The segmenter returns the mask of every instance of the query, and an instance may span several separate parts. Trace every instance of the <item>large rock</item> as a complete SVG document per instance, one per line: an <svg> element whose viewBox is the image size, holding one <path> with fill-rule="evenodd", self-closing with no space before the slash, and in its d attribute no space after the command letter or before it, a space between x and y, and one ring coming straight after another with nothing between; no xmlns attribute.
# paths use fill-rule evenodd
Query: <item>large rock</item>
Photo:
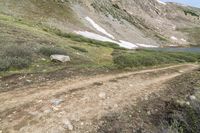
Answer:
<svg viewBox="0 0 200 133"><path fill-rule="evenodd" d="M57 61L65 63L63 62L67 62L71 61L70 57L65 55L51 55L50 57L51 61Z"/></svg>

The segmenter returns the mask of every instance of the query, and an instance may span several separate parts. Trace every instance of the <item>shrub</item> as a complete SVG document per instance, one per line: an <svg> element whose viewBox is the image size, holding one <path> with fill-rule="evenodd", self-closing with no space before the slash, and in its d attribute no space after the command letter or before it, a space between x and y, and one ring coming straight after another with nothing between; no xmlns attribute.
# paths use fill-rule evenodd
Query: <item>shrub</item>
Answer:
<svg viewBox="0 0 200 133"><path fill-rule="evenodd" d="M176 63L189 62L194 62L199 61L200 55L199 53L194 53L174 52L167 52L155 51L143 50L139 50L133 53L122 51L124 52L117 51L119 52L114 51L112 55L113 55L113 60L114 64L115 64L122 68L129 67L133 67L148 66L152 66L162 64Z"/></svg>
<svg viewBox="0 0 200 133"><path fill-rule="evenodd" d="M67 53L65 50L57 47L42 47L41 49L40 47L39 53L40 53L46 56L50 56L54 54L62 54L66 55Z"/></svg>
<svg viewBox="0 0 200 133"><path fill-rule="evenodd" d="M11 58L8 59L8 60L10 64L10 67L20 69L28 67L31 63L31 59L27 58L13 57Z"/></svg>
<svg viewBox="0 0 200 133"><path fill-rule="evenodd" d="M89 52L85 49L80 47L72 46L70 47L81 52Z"/></svg>
<svg viewBox="0 0 200 133"><path fill-rule="evenodd" d="M4 55L8 57L16 57L27 58L31 58L33 53L30 49L29 47L22 45L19 46L15 45L14 46L10 46L6 48L5 49Z"/></svg>
<svg viewBox="0 0 200 133"><path fill-rule="evenodd" d="M11 68L15 68L20 69L28 67L31 63L32 62L32 58L33 52L28 47L23 45L24 46L20 45L20 46L15 45L13 46L5 47L5 49L3 53L0 57L0 71L6 71Z"/></svg>
<svg viewBox="0 0 200 133"><path fill-rule="evenodd" d="M10 67L10 63L7 58L0 58L0 71L7 71Z"/></svg>

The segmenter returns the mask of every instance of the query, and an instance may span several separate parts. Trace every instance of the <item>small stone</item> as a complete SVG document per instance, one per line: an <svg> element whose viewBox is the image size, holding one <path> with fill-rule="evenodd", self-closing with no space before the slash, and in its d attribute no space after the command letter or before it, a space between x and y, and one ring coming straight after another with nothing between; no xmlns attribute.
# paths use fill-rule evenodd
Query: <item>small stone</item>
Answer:
<svg viewBox="0 0 200 133"><path fill-rule="evenodd" d="M116 104L115 103L114 108L118 108L118 105Z"/></svg>
<svg viewBox="0 0 200 133"><path fill-rule="evenodd" d="M33 81L29 80L26 80L27 83L31 83Z"/></svg>
<svg viewBox="0 0 200 133"><path fill-rule="evenodd" d="M50 109L48 109L43 111L45 112L43 113L48 114L52 112L52 110Z"/></svg>
<svg viewBox="0 0 200 133"><path fill-rule="evenodd" d="M180 73L184 73L185 72L181 70L177 71Z"/></svg>
<svg viewBox="0 0 200 133"><path fill-rule="evenodd" d="M14 111L13 114L16 114L18 112Z"/></svg>
<svg viewBox="0 0 200 133"><path fill-rule="evenodd" d="M150 115L151 115L151 111L148 111L147 114Z"/></svg>
<svg viewBox="0 0 200 133"><path fill-rule="evenodd" d="M46 61L46 59L44 58L40 59L43 61Z"/></svg>
<svg viewBox="0 0 200 133"><path fill-rule="evenodd" d="M95 82L94 85L99 86L103 85L103 82Z"/></svg>
<svg viewBox="0 0 200 133"><path fill-rule="evenodd" d="M191 99L189 100L196 100L196 97L193 95L192 94L189 98Z"/></svg>
<svg viewBox="0 0 200 133"><path fill-rule="evenodd" d="M133 84L130 84L129 87L133 87Z"/></svg>
<svg viewBox="0 0 200 133"><path fill-rule="evenodd" d="M144 99L144 100L148 101L149 99L147 95L146 95Z"/></svg>
<svg viewBox="0 0 200 133"><path fill-rule="evenodd" d="M60 110L56 107L52 106L52 107L54 111L57 111Z"/></svg>
<svg viewBox="0 0 200 133"><path fill-rule="evenodd" d="M84 124L84 122L81 122L82 127Z"/></svg>
<svg viewBox="0 0 200 133"><path fill-rule="evenodd" d="M3 133L2 129L1 131L0 129L0 133Z"/></svg>
<svg viewBox="0 0 200 133"><path fill-rule="evenodd" d="M103 99L106 99L106 93L105 92L101 92L100 94L99 92L99 97Z"/></svg>
<svg viewBox="0 0 200 133"><path fill-rule="evenodd" d="M190 102L186 102L186 105L190 105Z"/></svg>
<svg viewBox="0 0 200 133"><path fill-rule="evenodd" d="M70 130L71 132L73 130L73 126L69 120L67 119L65 120L63 120L64 126L66 128Z"/></svg>
<svg viewBox="0 0 200 133"><path fill-rule="evenodd" d="M65 100L61 99L52 99L50 102L55 106L57 106L63 102Z"/></svg>

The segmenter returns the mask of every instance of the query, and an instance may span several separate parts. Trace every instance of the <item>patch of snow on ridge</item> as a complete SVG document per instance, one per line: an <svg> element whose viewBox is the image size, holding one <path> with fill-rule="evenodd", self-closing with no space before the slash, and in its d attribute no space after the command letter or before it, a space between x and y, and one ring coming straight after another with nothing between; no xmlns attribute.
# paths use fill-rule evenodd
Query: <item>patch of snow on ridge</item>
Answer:
<svg viewBox="0 0 200 133"><path fill-rule="evenodd" d="M161 1L162 0L157 0L157 2L161 4L166 5L166 3Z"/></svg>
<svg viewBox="0 0 200 133"><path fill-rule="evenodd" d="M117 42L107 37L102 36L98 34L86 31L75 31L76 34L83 36L87 38L88 38L101 41L107 42L111 42L115 43Z"/></svg>
<svg viewBox="0 0 200 133"><path fill-rule="evenodd" d="M96 23L95 24L95 20L94 22L90 17L85 17L86 20L98 31L113 39L115 39L113 35L110 34L104 29Z"/></svg>
<svg viewBox="0 0 200 133"><path fill-rule="evenodd" d="M151 48L158 48L160 46L150 45L137 43L136 45L140 46L138 47Z"/></svg>
<svg viewBox="0 0 200 133"><path fill-rule="evenodd" d="M138 47L136 45L126 41L120 40L120 42L113 40L107 37L102 36L98 34L86 31L75 31L76 34L83 36L87 38L88 38L96 40L105 42L109 42L117 44L121 47L129 49L134 49Z"/></svg>
<svg viewBox="0 0 200 133"><path fill-rule="evenodd" d="M118 43L119 45L120 46L125 48L132 49L138 48L138 46L132 43L126 41L120 40L119 39L120 43Z"/></svg>

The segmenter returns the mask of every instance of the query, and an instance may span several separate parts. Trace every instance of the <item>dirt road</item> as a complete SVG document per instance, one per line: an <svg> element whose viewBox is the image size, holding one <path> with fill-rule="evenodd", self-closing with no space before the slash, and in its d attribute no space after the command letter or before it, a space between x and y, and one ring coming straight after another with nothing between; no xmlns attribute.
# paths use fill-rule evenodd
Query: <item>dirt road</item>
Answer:
<svg viewBox="0 0 200 133"><path fill-rule="evenodd" d="M160 91L165 82L174 78L175 77L198 68L200 66L193 64L184 64L167 67L145 70L134 72L122 73L114 75L101 75L90 77L86 79L82 77L69 80L65 80L54 83L49 83L45 86L39 88L34 86L27 88L26 87L16 90L5 92L0 94L0 132L32 133L30 132L39 133L57 133L72 132L77 133L94 132L98 130L98 126L93 124L93 120L98 120L103 117L106 113L113 112L123 109L124 106L136 104L138 98L146 99L149 94Z"/></svg>

